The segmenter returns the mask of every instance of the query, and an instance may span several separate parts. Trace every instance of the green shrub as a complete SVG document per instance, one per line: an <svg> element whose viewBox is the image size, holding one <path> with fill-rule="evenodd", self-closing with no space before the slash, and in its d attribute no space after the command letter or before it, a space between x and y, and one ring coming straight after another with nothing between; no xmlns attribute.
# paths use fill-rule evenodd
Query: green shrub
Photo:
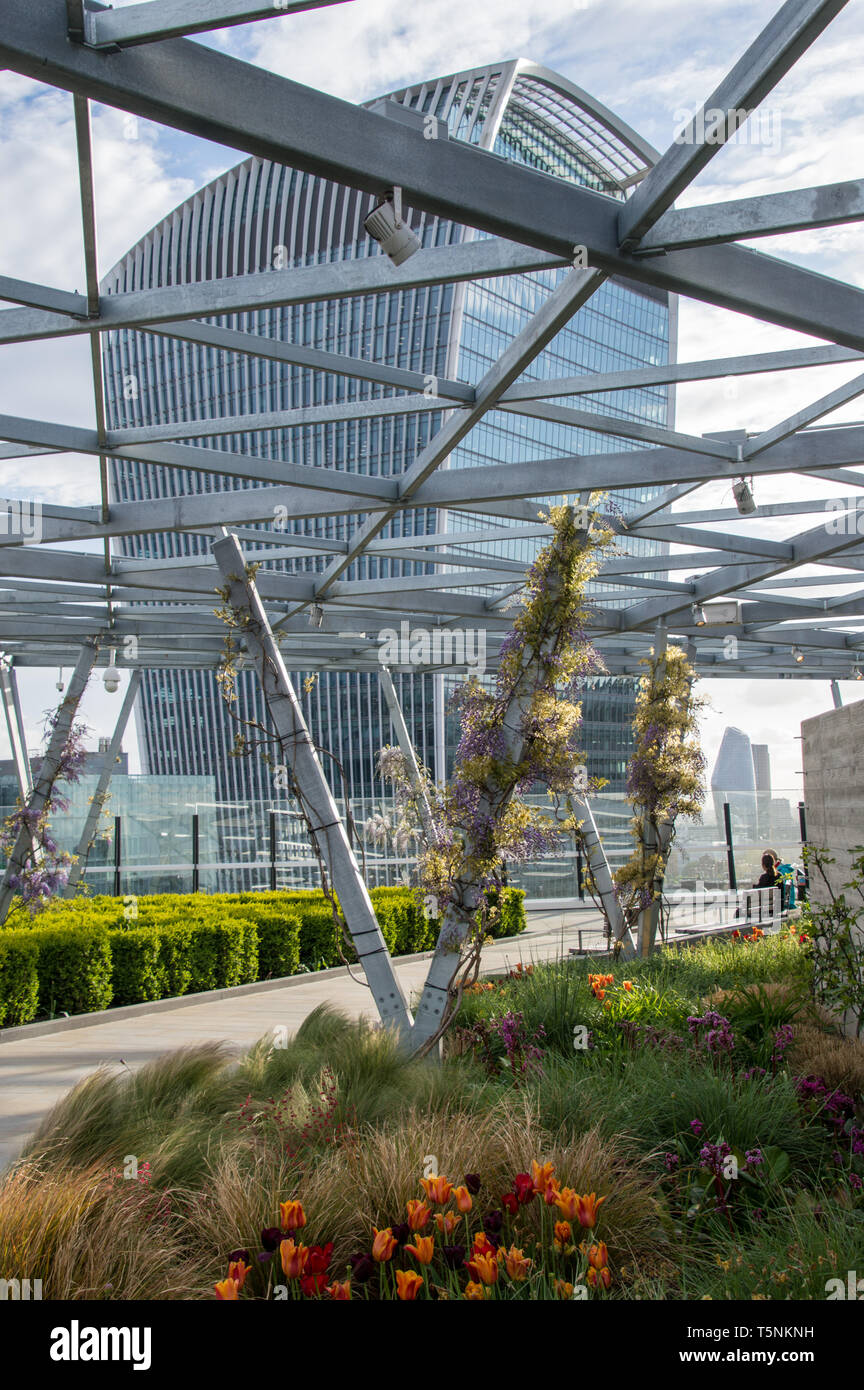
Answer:
<svg viewBox="0 0 864 1390"><path fill-rule="evenodd" d="M416 893L410 890L384 887L373 889L370 894L374 910L391 955L411 954L434 949L440 925L439 920L427 917Z"/></svg>
<svg viewBox="0 0 864 1390"><path fill-rule="evenodd" d="M109 936L112 964L113 995L112 1004L127 1005L159 999L165 995L165 974L161 954L161 936L148 926L134 929L110 931Z"/></svg>
<svg viewBox="0 0 864 1390"><path fill-rule="evenodd" d="M296 909L300 919L300 963L308 969L313 970L331 967L341 963L340 949L342 938L339 926L334 920L334 914L322 896L322 905L318 906L316 902L300 901Z"/></svg>
<svg viewBox="0 0 864 1390"><path fill-rule="evenodd" d="M30 931L10 931L0 933L0 1026L9 1027L29 1022L36 1016L39 999L38 956L38 944Z"/></svg>
<svg viewBox="0 0 864 1390"><path fill-rule="evenodd" d="M512 937L525 930L526 922L524 905L525 891L514 886L506 886L496 895L497 901L495 905L500 906L500 921L491 933L494 937Z"/></svg>
<svg viewBox="0 0 864 1390"><path fill-rule="evenodd" d="M301 918L297 910L270 903L259 904L249 898L242 905L243 916L256 925L258 957L257 979L278 979L298 973L300 963Z"/></svg>
<svg viewBox="0 0 864 1390"><path fill-rule="evenodd" d="M39 1011L50 1015L95 1012L109 1007L113 993L111 950L108 930L101 922L84 920L63 925L58 917L56 925L37 926L32 933L38 945Z"/></svg>
<svg viewBox="0 0 864 1390"><path fill-rule="evenodd" d="M166 918L160 925L158 934L160 946L160 961L164 993L164 997L178 997L184 995L191 991L192 977L191 947L193 928L193 923L182 919L174 921Z"/></svg>

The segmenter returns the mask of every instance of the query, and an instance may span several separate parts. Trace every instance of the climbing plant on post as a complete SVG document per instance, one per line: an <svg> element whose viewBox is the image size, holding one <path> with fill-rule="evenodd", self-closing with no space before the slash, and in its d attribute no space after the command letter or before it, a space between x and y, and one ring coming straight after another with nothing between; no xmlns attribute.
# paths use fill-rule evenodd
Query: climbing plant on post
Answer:
<svg viewBox="0 0 864 1390"><path fill-rule="evenodd" d="M665 645L665 633L651 656L640 663L647 671L640 681L634 721L635 747L628 766L627 791L634 814L630 827L635 847L628 862L615 873L616 888L626 922L632 927L639 921L639 954L649 954L653 946L662 898L662 885L678 818L700 819L705 795L704 775L705 763L698 735L698 714L705 701L693 693L694 671L682 649Z"/></svg>
<svg viewBox="0 0 864 1390"><path fill-rule="evenodd" d="M486 690L475 677L458 688L453 698L462 722L452 781L438 788L423 770L422 799L431 806L434 832L425 834L416 773L397 748L382 749L381 774L393 784L401 817L394 833L416 835L421 845L418 867L419 887L437 899L441 920L438 942L415 1017L412 1042L416 1050L428 1049L441 1035L458 1008L462 988L478 971L490 889L502 887L505 865L539 857L557 845L563 832L572 833L578 826L568 802L584 760L577 743L582 708L572 698L581 679L604 668L585 633L589 610L586 591L614 540L614 532L596 509L600 499L592 496L589 508L553 507L547 516L553 534L528 572L521 610L502 645L494 687ZM554 816L526 803L523 796L538 782L546 786L554 807Z"/></svg>

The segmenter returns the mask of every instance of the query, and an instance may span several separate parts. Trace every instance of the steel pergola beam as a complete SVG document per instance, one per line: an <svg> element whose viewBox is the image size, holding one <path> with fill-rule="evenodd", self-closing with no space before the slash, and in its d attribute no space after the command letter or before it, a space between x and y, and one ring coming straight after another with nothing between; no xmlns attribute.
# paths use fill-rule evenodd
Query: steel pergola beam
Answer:
<svg viewBox="0 0 864 1390"><path fill-rule="evenodd" d="M83 41L91 48L114 50L199 33L347 2L349 0L273 0L267 5L253 4L246 0L148 0L121 9L83 10Z"/></svg>
<svg viewBox="0 0 864 1390"><path fill-rule="evenodd" d="M747 198L666 212L640 240L640 250L647 252L757 238L848 223L864 219L864 179Z"/></svg>
<svg viewBox="0 0 864 1390"><path fill-rule="evenodd" d="M619 235L622 246L634 248L717 152L841 10L848 0L787 0L711 94L681 134L644 177L620 213ZM722 112L720 120L711 116Z"/></svg>
<svg viewBox="0 0 864 1390"><path fill-rule="evenodd" d="M99 313L84 321L70 313L31 308L7 309L0 312L0 344L66 337L93 331L157 328L182 337L182 322L219 315L249 314L288 306L411 289L562 266L563 259L499 238L423 249L397 269L383 253L300 268L252 272L242 275L104 295L99 300Z"/></svg>
<svg viewBox="0 0 864 1390"><path fill-rule="evenodd" d="M587 251L589 264L600 270L684 294L860 350L864 349L864 292L756 252L725 246L676 251L657 258L628 255L619 248L620 201L508 162L459 140L424 140L421 131L253 67L189 40L178 39L125 52L120 63L66 40L64 0L10 0L0 38L0 65L212 141L376 194L398 184L407 204L571 261L576 234ZM841 7L844 0L787 0L780 29L798 36L778 42L776 59L766 67L774 80ZM347 263L335 262L319 268L332 287ZM194 286L176 286L177 302ZM398 274L388 262L386 268L398 289ZM740 63L731 86L740 87ZM759 89L762 77L754 78L751 95ZM202 313L220 312L212 303Z"/></svg>

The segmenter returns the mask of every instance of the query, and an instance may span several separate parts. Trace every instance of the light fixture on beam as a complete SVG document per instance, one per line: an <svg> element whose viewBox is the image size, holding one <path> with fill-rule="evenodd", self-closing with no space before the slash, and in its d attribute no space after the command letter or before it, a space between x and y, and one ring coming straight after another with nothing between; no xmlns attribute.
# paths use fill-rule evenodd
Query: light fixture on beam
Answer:
<svg viewBox="0 0 864 1390"><path fill-rule="evenodd" d="M409 226L402 219L402 189L397 186L384 195L383 199L365 219L364 226L369 236L379 244L395 266L399 266L421 249L421 242Z"/></svg>
<svg viewBox="0 0 864 1390"><path fill-rule="evenodd" d="M697 626L704 626L706 623L706 615L703 607L699 602L694 602L691 606L691 614L692 622Z"/></svg>
<svg viewBox="0 0 864 1390"><path fill-rule="evenodd" d="M864 680L864 668L859 664L854 664L851 670L851 677L859 681Z"/></svg>
<svg viewBox="0 0 864 1390"><path fill-rule="evenodd" d="M309 626L320 629L323 623L324 615L324 611L322 606L316 603L310 606L308 618Z"/></svg>
<svg viewBox="0 0 864 1390"><path fill-rule="evenodd" d="M804 653L799 646L796 645L791 648L791 654L797 664L802 664L805 658Z"/></svg>
<svg viewBox="0 0 864 1390"><path fill-rule="evenodd" d="M733 486L732 491L738 512L743 515L751 514L757 510L752 490L752 478L748 481L745 477L741 477Z"/></svg>
<svg viewBox="0 0 864 1390"><path fill-rule="evenodd" d="M65 688L65 683L63 679L63 672L62 668L59 668L58 677L56 684L56 688L61 694Z"/></svg>
<svg viewBox="0 0 864 1390"><path fill-rule="evenodd" d="M736 627L740 622L740 604L737 599L719 599L714 603L693 603L693 610L699 609L701 616L701 622L696 625L700 627Z"/></svg>

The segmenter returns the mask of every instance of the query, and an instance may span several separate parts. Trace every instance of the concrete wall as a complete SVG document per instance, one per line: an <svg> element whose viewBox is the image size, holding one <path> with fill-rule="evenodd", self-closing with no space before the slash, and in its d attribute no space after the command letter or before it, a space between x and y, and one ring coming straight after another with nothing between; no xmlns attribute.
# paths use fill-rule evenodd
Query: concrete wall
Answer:
<svg viewBox="0 0 864 1390"><path fill-rule="evenodd" d="M802 722L804 783L808 843L815 847L827 849L836 859L826 870L833 891L838 894L852 875L852 859L857 849L864 846L864 700ZM810 869L810 898L815 902L829 902L830 896L820 874ZM842 1023L848 1035L855 1035L859 1021L851 1010L843 1016ZM856 901L854 894L846 894L850 905ZM857 924L864 936L863 915Z"/></svg>
<svg viewBox="0 0 864 1390"><path fill-rule="evenodd" d="M826 849L835 857L836 863L829 868L829 877L836 893L851 876L851 860L856 847L864 846L864 700L805 720L801 725L803 740L804 795L806 809L808 842L813 846ZM818 875L811 874L811 891L816 901L827 901L827 892Z"/></svg>

